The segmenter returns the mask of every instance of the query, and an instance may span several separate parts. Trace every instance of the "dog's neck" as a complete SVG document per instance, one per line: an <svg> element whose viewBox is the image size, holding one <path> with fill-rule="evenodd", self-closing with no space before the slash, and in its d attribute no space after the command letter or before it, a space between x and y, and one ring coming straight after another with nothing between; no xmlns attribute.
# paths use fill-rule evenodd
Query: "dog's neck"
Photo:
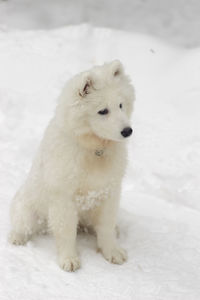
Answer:
<svg viewBox="0 0 200 300"><path fill-rule="evenodd" d="M92 133L90 134L85 134L78 137L78 141L83 148L89 151L95 155L95 156L100 157L104 156L106 152L109 148L113 147L115 142L99 138L99 137Z"/></svg>

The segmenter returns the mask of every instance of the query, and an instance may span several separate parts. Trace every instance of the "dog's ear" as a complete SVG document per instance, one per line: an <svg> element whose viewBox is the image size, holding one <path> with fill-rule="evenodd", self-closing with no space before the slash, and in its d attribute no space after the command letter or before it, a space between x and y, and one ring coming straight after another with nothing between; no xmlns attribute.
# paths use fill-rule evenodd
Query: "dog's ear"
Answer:
<svg viewBox="0 0 200 300"><path fill-rule="evenodd" d="M124 70L122 64L119 60L113 60L115 61L111 62L110 67L111 71L111 75L114 77L118 77L122 75L124 72Z"/></svg>
<svg viewBox="0 0 200 300"><path fill-rule="evenodd" d="M79 90L79 94L81 97L85 97L86 95L90 93L93 87L93 81L91 77L92 76L84 76L82 80L81 86Z"/></svg>

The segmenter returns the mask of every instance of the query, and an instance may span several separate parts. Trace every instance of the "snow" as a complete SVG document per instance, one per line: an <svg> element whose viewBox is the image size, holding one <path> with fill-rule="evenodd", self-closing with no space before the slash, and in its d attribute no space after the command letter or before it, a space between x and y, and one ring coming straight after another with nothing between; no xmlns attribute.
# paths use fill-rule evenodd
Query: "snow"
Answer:
<svg viewBox="0 0 200 300"><path fill-rule="evenodd" d="M195 300L200 298L200 201L200 102L200 49L190 50L172 47L155 38L147 36L84 25L51 30L27 31L0 31L0 38L0 180L0 299L12 300L75 299L83 300L87 299L154 300ZM78 238L78 246L81 256L82 268L74 274L62 271L57 265L55 246L51 236L42 236L34 238L26 247L8 245L7 234L9 230L9 208L12 197L28 172L32 159L42 137L43 132L53 113L59 93L66 80L76 73L92 66L116 58L122 61L135 86L137 98L133 122L134 134L129 144L129 166L123 184L121 207L119 215L120 243L127 249L129 257L128 262L120 266L109 264L96 250L95 238L85 233L80 234Z"/></svg>
<svg viewBox="0 0 200 300"><path fill-rule="evenodd" d="M200 45L200 17L200 0L166 0L168 1L160 0L108 0L95 1L87 0L41 0L0 0L0 28L41 29L50 29L73 24L88 23L97 26L109 27L143 33L157 36L177 45L182 45L186 47L196 47Z"/></svg>

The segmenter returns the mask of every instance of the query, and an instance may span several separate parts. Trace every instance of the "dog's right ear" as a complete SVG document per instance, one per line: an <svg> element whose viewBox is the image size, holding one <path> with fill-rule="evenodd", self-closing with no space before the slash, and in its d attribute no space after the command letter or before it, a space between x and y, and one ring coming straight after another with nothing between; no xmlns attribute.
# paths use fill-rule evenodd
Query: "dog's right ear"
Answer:
<svg viewBox="0 0 200 300"><path fill-rule="evenodd" d="M93 82L91 77L89 76L87 76L83 78L80 89L79 90L79 95L82 97L86 97L88 93L89 94L90 93L93 87Z"/></svg>

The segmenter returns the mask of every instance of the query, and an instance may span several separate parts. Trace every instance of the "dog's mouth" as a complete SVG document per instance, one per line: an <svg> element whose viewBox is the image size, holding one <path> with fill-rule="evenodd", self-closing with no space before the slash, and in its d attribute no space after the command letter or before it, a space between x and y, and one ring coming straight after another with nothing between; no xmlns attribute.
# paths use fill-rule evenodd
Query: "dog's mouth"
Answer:
<svg viewBox="0 0 200 300"><path fill-rule="evenodd" d="M95 129L97 128L91 128L91 133L87 136L89 137L96 143L100 142L101 143L118 142L122 142L132 135L133 131L133 129L129 126L126 125L125 127L121 127L123 128L117 132L111 132L103 130L101 131Z"/></svg>
<svg viewBox="0 0 200 300"><path fill-rule="evenodd" d="M122 143L126 140L132 135L130 134L126 136L123 136L122 133L120 137L119 135L119 138L110 137L104 138L106 137L102 138L104 137L98 137L101 139L107 142L107 143L112 142L117 142Z"/></svg>

